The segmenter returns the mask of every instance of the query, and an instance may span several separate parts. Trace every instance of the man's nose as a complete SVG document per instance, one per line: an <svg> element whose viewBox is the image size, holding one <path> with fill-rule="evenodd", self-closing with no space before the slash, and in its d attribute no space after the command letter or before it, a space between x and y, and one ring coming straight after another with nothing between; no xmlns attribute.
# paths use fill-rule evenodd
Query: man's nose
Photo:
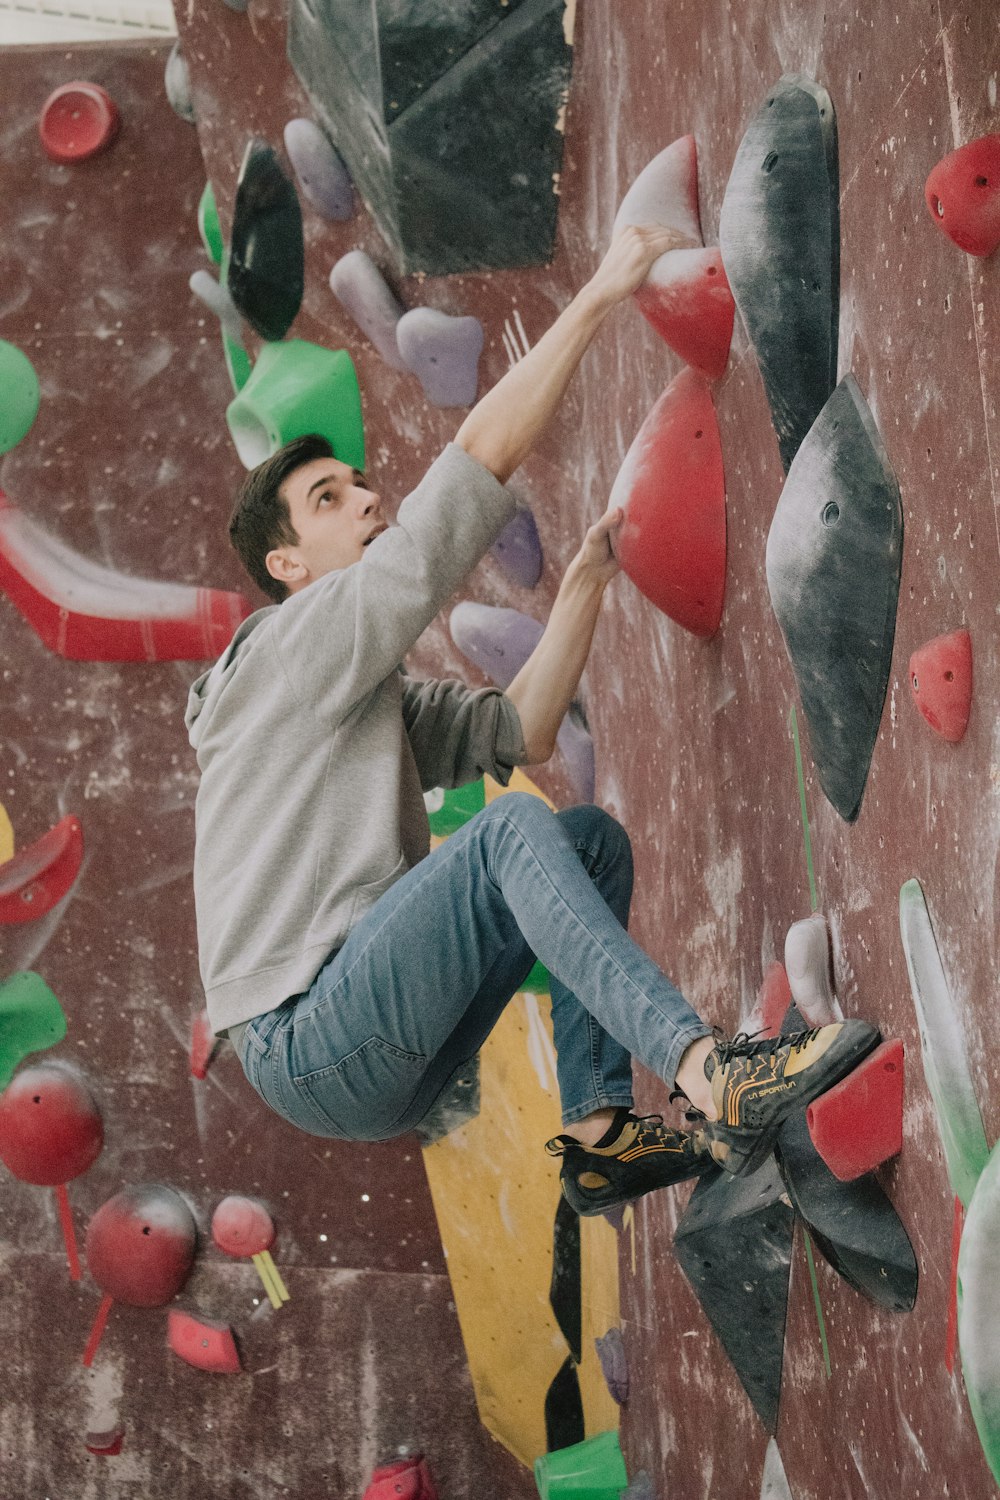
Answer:
<svg viewBox="0 0 1000 1500"><path fill-rule="evenodd" d="M359 514L365 518L380 508L380 497L378 493L370 490L359 491L362 500Z"/></svg>

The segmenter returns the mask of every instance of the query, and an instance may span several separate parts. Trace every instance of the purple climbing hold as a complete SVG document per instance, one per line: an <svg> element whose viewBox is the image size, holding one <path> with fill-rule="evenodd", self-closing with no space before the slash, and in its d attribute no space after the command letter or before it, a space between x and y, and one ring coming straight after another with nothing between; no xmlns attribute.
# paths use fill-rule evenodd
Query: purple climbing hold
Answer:
<svg viewBox="0 0 1000 1500"><path fill-rule="evenodd" d="M354 211L354 193L351 178L341 158L327 136L312 120L297 118L290 121L284 128L284 145L302 193L311 206L325 219L339 221L348 220Z"/></svg>
<svg viewBox="0 0 1000 1500"><path fill-rule="evenodd" d="M478 385L478 362L485 338L480 321L472 316L452 316L431 308L416 308L403 315L396 328L397 345L408 368L419 376L427 401L439 407L462 407L474 404Z"/></svg>
<svg viewBox="0 0 1000 1500"><path fill-rule="evenodd" d="M603 1338L595 1338L595 1347L607 1387L613 1399L620 1405L627 1401L629 1389L629 1377L623 1336L620 1327L611 1327Z"/></svg>
<svg viewBox="0 0 1000 1500"><path fill-rule="evenodd" d="M334 265L329 278L331 290L354 321L387 363L400 370L408 369L397 345L396 330L405 309L386 282L378 268L365 252L359 249L348 253Z"/></svg>
<svg viewBox="0 0 1000 1500"><path fill-rule="evenodd" d="M455 606L450 617L450 631L456 646L501 688L507 688L537 646L544 628L539 622L515 609L501 608L465 601ZM581 707L574 702L564 718L557 735L557 746L577 797L584 802L593 801L595 782L594 748Z"/></svg>
<svg viewBox="0 0 1000 1500"><path fill-rule="evenodd" d="M531 589L538 583L543 568L543 558L536 524L532 512L521 506L513 519L503 531L491 549L492 554L511 580L523 587Z"/></svg>

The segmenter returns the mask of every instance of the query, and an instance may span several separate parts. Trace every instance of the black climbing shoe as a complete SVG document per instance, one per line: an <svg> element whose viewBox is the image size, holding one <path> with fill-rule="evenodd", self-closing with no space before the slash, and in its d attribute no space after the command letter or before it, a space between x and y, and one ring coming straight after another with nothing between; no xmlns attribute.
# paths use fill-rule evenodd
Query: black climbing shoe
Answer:
<svg viewBox="0 0 1000 1500"><path fill-rule="evenodd" d="M702 1133L666 1128L659 1114L638 1118L621 1108L603 1140L608 1144L586 1147L570 1135L559 1135L546 1143L548 1154L563 1157L560 1177L563 1194L573 1209L582 1216L596 1216L654 1190L700 1175L715 1168Z"/></svg>
<svg viewBox="0 0 1000 1500"><path fill-rule="evenodd" d="M780 1124L795 1110L805 1106L844 1077L880 1043L880 1032L861 1020L849 1020L785 1036L757 1039L742 1033L730 1040L721 1040L705 1061L705 1073L710 1082L718 1118L712 1122L693 1111L688 1120L697 1120L706 1137L709 1150L716 1163L733 1175L748 1173L759 1167L771 1152Z"/></svg>

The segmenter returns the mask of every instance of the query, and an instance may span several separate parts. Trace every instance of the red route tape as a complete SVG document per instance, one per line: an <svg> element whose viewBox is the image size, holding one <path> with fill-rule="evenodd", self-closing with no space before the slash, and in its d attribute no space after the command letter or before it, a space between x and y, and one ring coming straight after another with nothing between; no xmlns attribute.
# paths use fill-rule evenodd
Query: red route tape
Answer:
<svg viewBox="0 0 1000 1500"><path fill-rule="evenodd" d="M76 1238L71 1209L65 1184L58 1184L55 1189L59 1213L65 1244L71 1280L78 1281L82 1278Z"/></svg>
<svg viewBox="0 0 1000 1500"><path fill-rule="evenodd" d="M92 1364L102 1337L114 1299L106 1294L101 1301L82 1360L83 1365L89 1368Z"/></svg>
<svg viewBox="0 0 1000 1500"><path fill-rule="evenodd" d="M949 1299L945 1354L945 1364L949 1375L954 1371L958 1313L957 1300L958 1260L964 1222L964 1212L961 1200L956 1194L954 1201Z"/></svg>

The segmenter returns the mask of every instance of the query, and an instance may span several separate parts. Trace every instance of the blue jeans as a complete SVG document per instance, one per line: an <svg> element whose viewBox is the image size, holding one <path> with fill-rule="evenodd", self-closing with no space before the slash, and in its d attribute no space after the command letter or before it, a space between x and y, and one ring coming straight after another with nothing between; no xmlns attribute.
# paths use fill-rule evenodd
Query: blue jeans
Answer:
<svg viewBox="0 0 1000 1500"><path fill-rule="evenodd" d="M416 1127L482 1045L539 956L551 975L552 1018L563 1121L568 1126L600 1108L631 1105L631 1054L672 1085L681 1056L693 1041L710 1032L672 984L625 932L632 887L632 859L628 836L616 821L596 806L575 807L555 814L531 794L509 793L490 804L393 885L359 921L307 990L249 1024L239 1042L240 1060L250 1083L276 1113L313 1135L371 1141L393 1138Z"/></svg>

